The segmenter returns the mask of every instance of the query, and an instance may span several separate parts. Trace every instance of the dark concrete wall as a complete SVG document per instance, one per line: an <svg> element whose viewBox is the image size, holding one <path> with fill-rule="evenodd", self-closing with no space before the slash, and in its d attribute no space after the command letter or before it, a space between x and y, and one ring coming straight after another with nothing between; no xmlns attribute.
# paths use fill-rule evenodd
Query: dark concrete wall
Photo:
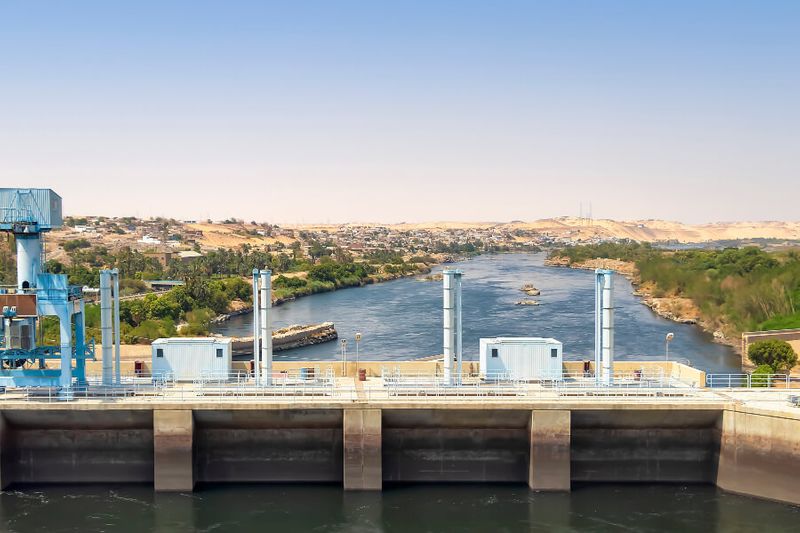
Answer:
<svg viewBox="0 0 800 533"><path fill-rule="evenodd" d="M416 410L384 410L382 428L383 479L387 482L528 482L529 458L529 432L530 410Z"/></svg>
<svg viewBox="0 0 800 533"><path fill-rule="evenodd" d="M49 483L88 483L153 482L153 446L152 411L15 411L3 411L5 422L2 454L3 484Z"/></svg>
<svg viewBox="0 0 800 533"><path fill-rule="evenodd" d="M634 411L578 411L572 411L571 462L572 480L584 482L692 482L715 483L719 443L717 426L721 411L701 411L650 410Z"/></svg>
<svg viewBox="0 0 800 533"><path fill-rule="evenodd" d="M337 482L350 489L379 489L382 482L526 482L536 490L569 490L571 482L713 482L725 490L800 504L800 419L792 412L763 412L734 405L730 410L622 409L559 409L541 410L515 409L375 409L353 404L345 417L342 409L209 410L167 409L162 411L103 409L19 409L0 412L0 486L17 483L154 482L157 490L191 490L195 482Z"/></svg>
<svg viewBox="0 0 800 533"><path fill-rule="evenodd" d="M341 482L343 469L342 410L274 410L270 411L195 411L195 469L197 482Z"/></svg>

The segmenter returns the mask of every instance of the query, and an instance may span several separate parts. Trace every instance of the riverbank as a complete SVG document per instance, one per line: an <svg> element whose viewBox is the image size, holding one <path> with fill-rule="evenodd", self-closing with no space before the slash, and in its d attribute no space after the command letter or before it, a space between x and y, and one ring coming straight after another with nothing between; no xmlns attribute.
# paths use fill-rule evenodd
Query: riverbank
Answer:
<svg viewBox="0 0 800 533"><path fill-rule="evenodd" d="M340 284L331 282L317 285L310 291L298 290L289 294L280 294L277 290L272 290L272 305L276 306L308 296L349 288L361 287L372 284L430 274L432 266L420 264L415 266L414 271L388 273L382 272L371 274L357 282ZM217 325L228 321L234 317L252 313L253 309L252 305L236 305L236 301L231 303L235 308L231 312L218 315L211 320L211 325ZM273 284L277 277L273 277Z"/></svg>
<svg viewBox="0 0 800 533"><path fill-rule="evenodd" d="M594 347L591 321L594 298L592 275L585 271L544 266L545 254L487 254L444 266L464 271L463 295L464 299L463 344L465 360L478 360L479 338L498 336L551 336L564 343L564 360L582 360L591 357ZM348 339L348 353L355 347L355 333L362 332L359 350L362 358L389 361L423 357L442 353L441 320L442 292L441 283L418 281L418 276L351 290L336 291L299 299L291 304L273 308L273 329L298 324L317 324L333 320L341 339ZM668 331L676 332L676 339L670 346L671 355L689 360L698 368L717 373L739 372L742 362L729 347L714 343L698 328L666 321L642 305L629 289L618 291L615 305L627 318L618 320L615 338L617 360L663 359L663 336ZM341 354L334 342L281 352L281 360L341 360ZM215 334L232 337L252 336L252 313L236 317L213 328ZM541 292L541 306L514 305L518 300L530 298L519 291L525 283L533 283Z"/></svg>
<svg viewBox="0 0 800 533"><path fill-rule="evenodd" d="M740 341L731 338L724 333L724 328L710 323L703 319L700 309L692 299L675 295L660 297L655 296L656 288L653 283L643 283L640 278L638 270L634 262L605 258L597 258L580 261L572 261L569 257L561 256L550 256L545 261L545 266L593 270L600 268L612 270L628 279L634 287L634 294L640 298L641 303L648 307L659 316L677 323L695 325L712 336L715 342L729 346L738 352L741 350Z"/></svg>

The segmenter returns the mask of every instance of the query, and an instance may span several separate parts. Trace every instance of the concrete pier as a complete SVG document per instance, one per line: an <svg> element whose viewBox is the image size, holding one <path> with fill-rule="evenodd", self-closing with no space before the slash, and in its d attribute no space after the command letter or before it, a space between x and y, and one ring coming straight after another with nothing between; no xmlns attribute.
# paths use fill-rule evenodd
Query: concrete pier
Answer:
<svg viewBox="0 0 800 533"><path fill-rule="evenodd" d="M719 427L720 445L716 483L722 490L800 504L800 422L797 417L777 416L771 412L737 406L723 413Z"/></svg>
<svg viewBox="0 0 800 533"><path fill-rule="evenodd" d="M154 485L156 491L192 491L195 485L194 474L193 440L194 428L194 418L192 409L158 409L153 412L154 462Z"/></svg>
<svg viewBox="0 0 800 533"><path fill-rule="evenodd" d="M535 410L531 412L530 433L530 454L528 484L532 490L549 491L569 491L571 487L571 469L570 465L571 455L571 412L567 410Z"/></svg>
<svg viewBox="0 0 800 533"><path fill-rule="evenodd" d="M344 476L343 485L345 490L381 490L383 481L382 466L382 422L380 409L345 409L343 422L344 454Z"/></svg>

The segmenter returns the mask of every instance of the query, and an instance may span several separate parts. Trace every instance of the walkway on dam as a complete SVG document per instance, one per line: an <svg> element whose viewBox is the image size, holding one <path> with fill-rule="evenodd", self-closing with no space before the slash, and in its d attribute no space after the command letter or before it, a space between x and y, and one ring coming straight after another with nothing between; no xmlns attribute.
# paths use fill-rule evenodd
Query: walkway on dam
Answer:
<svg viewBox="0 0 800 533"><path fill-rule="evenodd" d="M673 406L677 408L688 405L736 404L796 416L800 415L800 409L792 401L800 395L800 389L742 388L716 388L698 387L677 381L620 380L611 386L598 386L592 378L568 382L546 383L464 381L459 385L444 385L440 379L415 377L404 380L369 378L363 381L348 376L307 380L285 380L269 386L255 384L253 380L200 380L189 383L154 383L151 378L131 378L121 385L105 386L96 384L82 389L78 387L68 399L57 389L7 389L0 397L0 410L12 404L76 404L95 407L116 405L121 408L135 405L158 404L228 405L243 404L256 408L266 406L296 408L300 406L395 406L399 405L464 407L469 408L505 405L520 407L529 404L596 404L605 408L615 403Z"/></svg>

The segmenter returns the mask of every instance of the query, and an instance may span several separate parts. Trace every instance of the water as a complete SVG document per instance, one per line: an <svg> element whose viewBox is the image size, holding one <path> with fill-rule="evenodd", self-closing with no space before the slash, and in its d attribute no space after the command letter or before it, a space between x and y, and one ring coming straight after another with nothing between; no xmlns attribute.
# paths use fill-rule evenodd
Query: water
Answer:
<svg viewBox="0 0 800 533"><path fill-rule="evenodd" d="M463 289L463 326L465 359L478 359L478 338L497 336L536 336L553 337L563 342L566 360L593 358L594 340L594 273L589 271L543 266L545 254L490 254L450 266L464 270ZM399 280L305 297L273 308L273 323L275 328L328 321L334 322L341 338L348 339L349 357L354 357L355 332L363 332L359 355L365 360L407 359L442 354L442 282L424 282L411 278ZM659 360L665 357L664 337L669 331L676 334L670 346L670 357L690 360L694 366L710 372L740 372L740 358L728 347L713 343L710 336L694 326L675 323L657 316L633 295L631 284L621 276L615 276L616 357L621 360ZM276 360L316 359L321 360L340 359L339 344L334 342L277 353ZM252 335L252 314L237 316L215 328L216 333L234 336ZM540 296L532 298L541 302L541 306L517 306L514 302L530 298L519 290L526 283L532 283L543 292Z"/></svg>
<svg viewBox="0 0 800 533"><path fill-rule="evenodd" d="M610 485L578 486L570 493L532 493L523 485L432 485L391 487L381 493L347 493L334 486L240 486L210 487L193 494L155 494L150 486L130 486L111 489L81 486L54 487L44 490L8 491L0 494L0 523L7 532L157 532L213 531L338 532L597 532L620 531L653 532L795 532L800 522L800 508L723 493L712 486L692 485Z"/></svg>

